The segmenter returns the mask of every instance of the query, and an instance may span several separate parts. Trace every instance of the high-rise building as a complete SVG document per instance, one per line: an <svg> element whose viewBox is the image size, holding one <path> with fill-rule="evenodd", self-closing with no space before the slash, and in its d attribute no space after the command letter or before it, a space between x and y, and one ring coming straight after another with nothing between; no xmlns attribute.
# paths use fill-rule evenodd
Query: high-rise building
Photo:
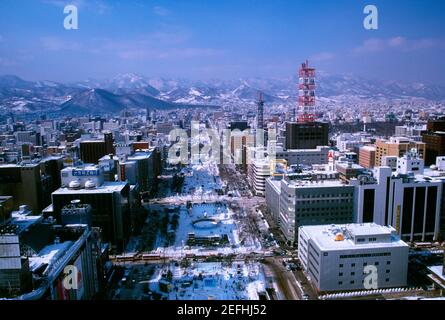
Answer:
<svg viewBox="0 0 445 320"><path fill-rule="evenodd" d="M80 200L72 200L71 203L63 207L61 211L61 224L64 225L82 224L87 225L91 227L92 223L92 210L91 205L87 204L83 204Z"/></svg>
<svg viewBox="0 0 445 320"><path fill-rule="evenodd" d="M272 216L279 216L278 224L286 239L292 243L296 242L298 238L298 227L306 225L312 225L334 223L353 223L354 195L354 188L338 178L338 173L331 171L315 171L301 174L285 174L280 181L280 187L268 186L266 191L272 191L272 195L265 195L268 199L279 198L279 205L268 204L269 209L272 211L274 207L279 209L279 214L273 211ZM273 183L273 178L268 178L267 184Z"/></svg>
<svg viewBox="0 0 445 320"><path fill-rule="evenodd" d="M249 144L253 138L247 134L243 132L233 131L230 136L230 151L236 165L238 165L243 172L247 172L248 163L249 159L248 158L248 152Z"/></svg>
<svg viewBox="0 0 445 320"><path fill-rule="evenodd" d="M292 122L286 122L285 143L285 147L287 150L292 149L314 149L318 146L328 146L328 137L329 127L328 123L320 122L308 122L304 123Z"/></svg>
<svg viewBox="0 0 445 320"><path fill-rule="evenodd" d="M428 120L427 127L427 131L431 131L433 132L440 131L444 132L445 130L445 117L443 117L436 119L432 119Z"/></svg>
<svg viewBox="0 0 445 320"><path fill-rule="evenodd" d="M104 240L111 242L118 250L122 249L129 235L131 225L130 198L130 186L128 182L104 182L104 177L103 170L97 166L86 166L79 168L65 168L62 172L62 187L52 193L52 201L53 215L60 224L62 220L62 209L74 200L80 200L82 204L87 204L91 206L92 226L101 228Z"/></svg>
<svg viewBox="0 0 445 320"><path fill-rule="evenodd" d="M382 158L385 156L394 156L401 157L413 149L415 149L421 158L424 158L425 154L425 142L415 141L405 137L391 137L389 140L379 139L376 142L375 162L375 166L382 166Z"/></svg>
<svg viewBox="0 0 445 320"><path fill-rule="evenodd" d="M435 163L435 159L439 156L445 156L445 131L437 131L435 132L426 132L422 134L422 140L425 144L425 161L426 165L430 165Z"/></svg>
<svg viewBox="0 0 445 320"><path fill-rule="evenodd" d="M40 164L38 163L28 164L10 164L0 165L0 195L5 196L13 196L14 208L17 209L21 205L27 205L36 213L43 209L45 206L43 199Z"/></svg>
<svg viewBox="0 0 445 320"><path fill-rule="evenodd" d="M445 238L445 156L437 157L435 165L429 168L425 168L424 173L427 179L431 179L438 180L442 182L441 205L440 229L441 239Z"/></svg>
<svg viewBox="0 0 445 320"><path fill-rule="evenodd" d="M255 159L251 160L248 166L248 181L255 194L259 196L264 196L265 192L265 182L268 177L270 177L271 164L268 158L263 159Z"/></svg>
<svg viewBox="0 0 445 320"><path fill-rule="evenodd" d="M435 164L436 158L439 156L445 156L445 117L439 119L429 120L427 126L427 130L422 133L422 140L425 144L425 164L430 165Z"/></svg>
<svg viewBox="0 0 445 320"><path fill-rule="evenodd" d="M104 251L108 252L106 245L101 245L100 239L93 230L84 225L57 226L50 220L42 220L42 216L24 216L19 214L7 225L0 227L0 243L2 247L0 262L0 297L8 299L27 300L88 300L93 299L106 280L100 267ZM66 285L67 272L71 277L72 288ZM46 279L43 281L31 281L34 279Z"/></svg>
<svg viewBox="0 0 445 320"><path fill-rule="evenodd" d="M287 166L295 165L306 166L310 166L316 164L328 164L328 156L330 148L327 146L318 146L313 149L293 149L283 150L282 147L276 147L276 159L281 159L286 160Z"/></svg>
<svg viewBox="0 0 445 320"><path fill-rule="evenodd" d="M0 263L0 297L7 293L8 295L19 294L24 292L30 289L32 279L29 270L29 260L21 255L20 248L19 236L14 233L5 226L0 225L0 244L1 248Z"/></svg>
<svg viewBox="0 0 445 320"><path fill-rule="evenodd" d="M147 151L138 151L127 157L126 161L135 161L137 168L137 180L141 191L150 191L153 187L156 179L154 166L155 166L154 160L155 156L153 151L145 150Z"/></svg>
<svg viewBox="0 0 445 320"><path fill-rule="evenodd" d="M114 154L113 138L112 133L105 133L103 139L99 139L81 140L79 145L80 149L80 156L81 160L85 163L97 164L100 158L106 155Z"/></svg>
<svg viewBox="0 0 445 320"><path fill-rule="evenodd" d="M64 157L60 156L50 156L45 158L40 161L41 180L42 188L42 196L43 206L45 207L51 203L51 193L61 187L61 171L64 166Z"/></svg>
<svg viewBox="0 0 445 320"><path fill-rule="evenodd" d="M272 216L275 222L279 225L280 217L280 203L281 183L281 176L271 177L266 179L265 188L265 198L268 210Z"/></svg>
<svg viewBox="0 0 445 320"><path fill-rule="evenodd" d="M375 164L375 156L376 150L375 146L364 146L359 149L359 165L360 165L365 168L370 169L374 168Z"/></svg>
<svg viewBox="0 0 445 320"><path fill-rule="evenodd" d="M0 225L1 225L6 222L11 218L11 212L13 211L14 205L14 204L12 196L0 196Z"/></svg>
<svg viewBox="0 0 445 320"><path fill-rule="evenodd" d="M354 221L359 223L373 222L383 225L392 225L401 238L408 241L417 241L438 240L440 229L442 182L438 179L427 177L424 173L424 161L415 154L408 153L397 160L397 169L394 173L390 167L376 167L372 175L362 175L349 183L356 186L355 201L355 214Z"/></svg>
<svg viewBox="0 0 445 320"><path fill-rule="evenodd" d="M264 103L263 96L262 92L259 92L258 96L257 107L257 129L264 129Z"/></svg>
<svg viewBox="0 0 445 320"><path fill-rule="evenodd" d="M303 226L299 228L298 249L298 256L304 269L319 292L351 290L363 290L377 288L402 287L407 285L408 263L409 246L397 237L395 229L391 227L382 226L372 223L359 224ZM374 269L378 277L367 277Z"/></svg>

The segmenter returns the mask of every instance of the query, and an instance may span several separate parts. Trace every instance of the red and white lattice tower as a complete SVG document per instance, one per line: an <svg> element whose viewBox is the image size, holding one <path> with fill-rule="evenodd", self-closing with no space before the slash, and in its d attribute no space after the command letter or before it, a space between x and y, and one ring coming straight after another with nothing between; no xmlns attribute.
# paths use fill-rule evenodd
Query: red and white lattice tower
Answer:
<svg viewBox="0 0 445 320"><path fill-rule="evenodd" d="M298 87L299 91L298 104L298 115L297 122L313 122L315 119L315 68L309 68L307 59L306 62L302 63L301 67L299 70L299 82Z"/></svg>

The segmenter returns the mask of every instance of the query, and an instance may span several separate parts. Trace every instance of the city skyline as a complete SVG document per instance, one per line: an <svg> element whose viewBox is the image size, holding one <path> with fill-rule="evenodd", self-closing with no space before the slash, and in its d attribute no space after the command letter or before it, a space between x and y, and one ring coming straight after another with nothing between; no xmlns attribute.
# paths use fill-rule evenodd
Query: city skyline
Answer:
<svg viewBox="0 0 445 320"><path fill-rule="evenodd" d="M41 301L36 310L48 300L112 301L114 306L133 299L147 310L161 309L164 315L206 317L227 315L252 318L276 315L279 300L295 301L289 308L304 306L304 299L324 304L325 300L445 300L445 37L444 2L412 0L341 1L185 0L48 0L22 1L0 1L0 300Z"/></svg>

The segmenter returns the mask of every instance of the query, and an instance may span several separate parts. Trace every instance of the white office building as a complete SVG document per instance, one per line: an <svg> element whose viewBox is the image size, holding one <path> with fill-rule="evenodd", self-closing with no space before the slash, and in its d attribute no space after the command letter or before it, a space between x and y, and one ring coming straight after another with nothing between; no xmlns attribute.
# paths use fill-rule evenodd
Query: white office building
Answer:
<svg viewBox="0 0 445 320"><path fill-rule="evenodd" d="M256 196L265 196L265 188L266 180L271 174L271 164L268 158L262 159L255 159L251 160L251 162L248 166L248 182Z"/></svg>
<svg viewBox="0 0 445 320"><path fill-rule="evenodd" d="M299 228L298 251L298 256L307 275L320 292L375 289L406 286L407 282L408 256L409 246L398 237L394 228L382 226L372 223L359 224L333 225L303 226Z"/></svg>
<svg viewBox="0 0 445 320"><path fill-rule="evenodd" d="M405 241L427 241L439 239L442 190L442 181L436 177L425 175L423 160L414 154L408 153L397 160L397 168L394 173L390 167L376 167L372 175L360 175L357 180L351 179L350 184L356 186L355 198L354 221L359 223L373 222L383 225L390 225L394 227L398 235Z"/></svg>

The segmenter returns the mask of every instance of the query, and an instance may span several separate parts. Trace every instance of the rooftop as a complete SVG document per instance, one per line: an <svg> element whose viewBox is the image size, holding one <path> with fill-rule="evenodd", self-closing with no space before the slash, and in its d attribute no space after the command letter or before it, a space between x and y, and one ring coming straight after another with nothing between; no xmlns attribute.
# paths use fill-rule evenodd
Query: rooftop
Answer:
<svg viewBox="0 0 445 320"><path fill-rule="evenodd" d="M32 215L17 214L13 214L12 224L16 226L17 226L17 233L19 233L25 230L26 230L33 225L43 220L43 216L39 215L34 216Z"/></svg>
<svg viewBox="0 0 445 320"><path fill-rule="evenodd" d="M89 139L81 140L80 143L104 143L106 142L102 139L90 139L92 138Z"/></svg>
<svg viewBox="0 0 445 320"><path fill-rule="evenodd" d="M150 157L152 153L151 151L146 151L148 152L137 152L133 154L128 156L128 160L141 160L146 159Z"/></svg>
<svg viewBox="0 0 445 320"><path fill-rule="evenodd" d="M39 252L37 256L29 258L30 268L32 272L34 272L41 267L46 265L45 272L48 270L48 267L64 255L68 249L72 246L73 242L71 241L66 241L61 243L48 245Z"/></svg>
<svg viewBox="0 0 445 320"><path fill-rule="evenodd" d="M372 223L364 223L362 224L330 225L304 226L300 227L300 232L304 232L323 250L332 250L332 251L349 249L350 250L356 250L382 248L393 247L408 247L408 245L395 235L394 230L392 227L383 226ZM354 240L355 237L361 237L359 236L376 237L378 241L372 242L367 242L358 244Z"/></svg>
<svg viewBox="0 0 445 320"><path fill-rule="evenodd" d="M295 180L289 180L291 181L282 180L286 183L291 187L300 188L311 188L330 187L350 187L350 185L349 185L342 180L338 179L332 180L304 180L299 179Z"/></svg>
<svg viewBox="0 0 445 320"><path fill-rule="evenodd" d="M86 164L82 165L74 167L67 167L61 170L63 171L67 171L76 170L74 171L81 170L98 170L101 168L97 165L93 164Z"/></svg>
<svg viewBox="0 0 445 320"><path fill-rule="evenodd" d="M372 151L376 151L376 147L375 146L371 146L367 145L360 148L363 150Z"/></svg>
<svg viewBox="0 0 445 320"><path fill-rule="evenodd" d="M267 180L269 181L273 188L274 188L279 191L281 188L281 179L276 179L272 177L273 178L268 178Z"/></svg>
<svg viewBox="0 0 445 320"><path fill-rule="evenodd" d="M338 167L346 169L351 169L360 170L365 169L364 167L358 164L353 163L349 162L337 162L336 165Z"/></svg>
<svg viewBox="0 0 445 320"><path fill-rule="evenodd" d="M60 188L53 192L54 195L65 194L94 194L120 192L127 184L127 182L105 182L100 186L96 187L92 189L76 189L64 188Z"/></svg>

